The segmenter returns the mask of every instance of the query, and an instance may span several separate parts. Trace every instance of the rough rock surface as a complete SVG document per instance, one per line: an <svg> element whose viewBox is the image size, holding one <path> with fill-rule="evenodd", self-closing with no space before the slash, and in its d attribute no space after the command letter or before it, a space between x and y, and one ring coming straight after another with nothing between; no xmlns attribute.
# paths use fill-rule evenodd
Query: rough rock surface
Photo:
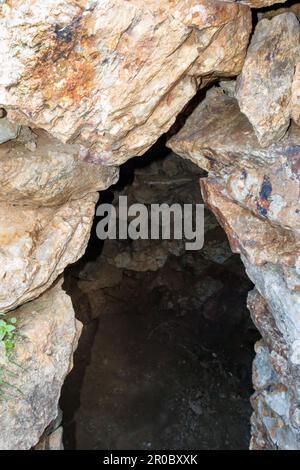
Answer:
<svg viewBox="0 0 300 470"><path fill-rule="evenodd" d="M80 149L78 145L61 144L57 139L49 137L44 131L36 131L34 143L35 148L31 150L29 144L19 139L8 142L0 147L0 201L25 206L58 206L71 200L81 198L89 193L103 190L115 183L118 178L118 169L113 167L105 167L100 165L86 164L79 159Z"/></svg>
<svg viewBox="0 0 300 470"><path fill-rule="evenodd" d="M244 0L239 2L218 0L80 0L14 0L0 3L0 47L2 63L0 80L0 311L12 310L42 294L65 268L83 254L88 240L97 196L95 192L114 183L117 177L116 165L144 152L168 129L197 90L220 78L227 80L240 74L235 91L232 82L222 82L221 88L211 90L186 123L181 132L170 140L171 147L180 155L191 159L211 174L202 184L203 195L227 232L233 250L240 253L250 279L255 283L257 291L249 297L249 307L264 339L257 346L257 358L254 365L253 430L252 448L299 448L300 355L299 162L300 143L299 110L299 61L300 27L295 13L289 12L259 21L247 52L252 26L250 7L258 8L277 3L271 0ZM13 399L0 403L0 448L28 448L37 444L42 434L56 417L59 392L70 363L76 337L74 315L68 298L58 284L38 299L15 311L28 342L19 342L15 355L25 371L15 375L15 392L20 391ZM145 244L138 250L133 246L121 253L118 244L106 255L107 271L114 285L116 272L111 266L140 270L152 255L152 263L147 269L156 269L164 264L171 253L180 253L180 245L157 244L154 250ZM55 427L52 442L46 432L42 448L60 447L61 431Z"/></svg>
<svg viewBox="0 0 300 470"><path fill-rule="evenodd" d="M237 0L241 3L248 5L253 8L260 8L268 6L279 3L284 3L288 0Z"/></svg>
<svg viewBox="0 0 300 470"><path fill-rule="evenodd" d="M14 356L15 365L8 361L3 351L0 352L1 370L9 384L3 391L6 395L6 399L0 401L0 450L6 450L29 449L36 445L46 428L58 417L58 402L62 385L67 374L72 367L73 352L76 348L81 325L75 318L71 300L62 290L62 279L39 298L15 310L13 314L16 318L20 336L17 338Z"/></svg>
<svg viewBox="0 0 300 470"><path fill-rule="evenodd" d="M291 231L284 230L274 227L266 221L260 219L222 194L225 188L221 181L216 178L206 178L201 181L202 192L207 204L217 216L221 224L227 233L233 251L241 253L252 263L258 266L271 262L274 264L280 264L288 267L292 267L296 265L299 259L300 247L300 239L294 235Z"/></svg>
<svg viewBox="0 0 300 470"><path fill-rule="evenodd" d="M82 144L82 158L108 164L119 163L144 152L173 124L177 115L196 92L202 76L208 81L210 76L236 76L242 68L251 29L251 14L248 6L219 0L181 0L177 1L135 0L101 0L52 0L46 1L16 0L12 3L5 3L0 6L0 40L3 65L0 75L0 102L9 112L10 119L34 128L43 128L61 141Z"/></svg>
<svg viewBox="0 0 300 470"><path fill-rule="evenodd" d="M296 15L299 20L300 16L300 3L296 3L289 6L284 6L281 8L268 9L264 11L260 12L258 12L258 18L260 19L267 18L269 19L280 14L288 12L292 12Z"/></svg>
<svg viewBox="0 0 300 470"><path fill-rule="evenodd" d="M202 193L206 202L216 215L227 234L233 251L240 253L248 275L257 288L250 294L248 302L252 317L263 338L256 346L257 355L253 370L253 383L256 391L252 399L253 408L251 449L300 449L299 415L300 379L299 369L300 363L300 290L299 183L300 140L299 129L294 123L284 138L277 144L262 148L249 121L241 112L236 99L225 93L222 88L214 88L207 93L205 99L187 120L183 129L169 140L169 145L174 152L189 159L209 172L209 177L201 180Z"/></svg>
<svg viewBox="0 0 300 470"><path fill-rule="evenodd" d="M253 383L256 391L252 398L252 404L255 411L252 417L252 432L251 449L279 449L291 450L299 448L300 435L299 430L299 417L300 411L298 403L299 386L294 380L296 370L289 356L289 349L275 323L272 319L267 302L263 298L256 289L249 294L248 305L253 320L265 339L256 344L256 358L253 365Z"/></svg>
<svg viewBox="0 0 300 470"><path fill-rule="evenodd" d="M36 208L8 205L4 203L0 204L0 241L1 246L0 255L0 311L10 310L36 297L49 287L68 264L75 262L84 253L90 234L90 230L93 219L95 204L99 195L92 193L79 200L70 201L58 207L50 208L44 207Z"/></svg>
<svg viewBox="0 0 300 470"><path fill-rule="evenodd" d="M0 144L2 144L12 139L15 139L18 135L19 130L20 126L16 124L10 122L7 118L8 117L3 117L1 118L0 119Z"/></svg>
<svg viewBox="0 0 300 470"><path fill-rule="evenodd" d="M272 223L294 231L299 234L300 230L299 202L300 196L300 174L299 169L300 147L300 130L298 126L292 125L290 131L280 143L262 149L247 118L240 111L237 101L223 92L221 88L214 88L207 92L206 99L199 105L188 119L184 128L175 136L169 140L169 145L175 153L188 158L211 174L222 177L222 182L226 187L226 194L243 207L250 210L257 216L268 219Z"/></svg>
<svg viewBox="0 0 300 470"><path fill-rule="evenodd" d="M267 263L260 267L253 265L247 258L242 257L248 275L255 285L260 293L268 304L270 311L278 329L281 333L287 345L291 359L295 365L299 365L299 334L300 330L299 313L300 302L299 287L299 276L296 272L288 274L280 264L275 265L271 263ZM298 280L298 285L293 286L287 282L286 274L294 275ZM297 377L292 378L294 381Z"/></svg>
<svg viewBox="0 0 300 470"><path fill-rule="evenodd" d="M299 126L300 126L300 62L298 62L296 66L295 73L292 86L291 107L291 116L294 122ZM299 7L300 9L300 4Z"/></svg>
<svg viewBox="0 0 300 470"><path fill-rule="evenodd" d="M242 72L237 81L236 95L242 112L246 115L253 126L261 146L266 147L273 143L277 142L285 135L290 123L290 109L291 91L295 66L300 56L300 25L296 16L292 13L283 13L270 20L264 19L259 21L249 46L246 59Z"/></svg>

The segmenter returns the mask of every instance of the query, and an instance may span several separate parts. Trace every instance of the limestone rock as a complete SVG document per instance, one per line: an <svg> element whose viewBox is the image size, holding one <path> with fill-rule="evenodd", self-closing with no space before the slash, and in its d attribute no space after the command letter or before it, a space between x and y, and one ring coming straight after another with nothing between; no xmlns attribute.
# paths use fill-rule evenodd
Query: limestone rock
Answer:
<svg viewBox="0 0 300 470"><path fill-rule="evenodd" d="M168 145L178 154L190 159L199 166L206 169L213 176L202 180L201 184L205 199L220 221L228 235L233 251L240 252L247 265L249 276L270 306L277 325L282 334L289 335L297 340L296 330L300 332L298 316L299 306L300 265L299 252L299 163L300 157L298 153L300 137L298 126L293 126L289 134L278 144L266 149L261 148L247 119L239 110L236 100L225 94L221 89L216 88L208 92L206 98L194 111L181 131L170 139Z"/></svg>
<svg viewBox="0 0 300 470"><path fill-rule="evenodd" d="M280 3L284 3L288 0L237 0L241 3L248 5L253 8L260 8L270 6L274 4Z"/></svg>
<svg viewBox="0 0 300 470"><path fill-rule="evenodd" d="M30 150L26 141L20 139L8 142L0 146L0 201L29 206L54 206L66 203L70 199L80 198L88 193L106 189L117 181L118 175L118 169L113 167L109 168L84 162L79 159L80 147L76 145L62 144L57 139L49 137L45 131L36 131L35 150Z"/></svg>
<svg viewBox="0 0 300 470"><path fill-rule="evenodd" d="M249 37L249 16L245 15L244 11L240 10L233 21L228 22L224 27L214 33L212 41L201 53L188 74L197 77L201 76L205 77L204 85L207 85L207 76L211 79L218 77L230 77L238 75L241 69L241 57L246 57L247 48ZM198 36L200 40L200 48L202 45L202 41L208 34L199 32ZM237 36L239 39L237 42Z"/></svg>
<svg viewBox="0 0 300 470"><path fill-rule="evenodd" d="M253 363L253 384L257 390L262 390L267 387L271 386L275 379L274 375L274 371L270 364L269 357L270 355L268 350L263 341L261 340L255 344L255 348L256 356Z"/></svg>
<svg viewBox="0 0 300 470"><path fill-rule="evenodd" d="M173 124L177 115L196 92L202 74L213 76L234 76L241 71L251 29L251 13L249 7L237 3L218 0L180 0L175 2L150 0L101 0L83 0L79 2L72 0L47 1L15 0L13 4L5 3L0 6L0 40L3 65L0 75L0 102L8 111L9 118L18 123L32 127L44 129L64 143L76 143L84 146L81 154L83 159L108 164L121 163L132 156L141 155Z"/></svg>
<svg viewBox="0 0 300 470"><path fill-rule="evenodd" d="M56 208L34 208L8 205L4 203L0 204L0 312L15 308L21 304L36 297L49 287L68 264L73 263L83 255L89 238L91 225L93 220L95 203L98 197L94 192L81 199L69 202Z"/></svg>
<svg viewBox="0 0 300 470"><path fill-rule="evenodd" d="M252 402L255 412L252 418L252 435L251 448L288 449L292 450L299 449L300 441L299 424L297 424L299 387L298 370L294 368L291 361L289 340L287 336L283 336L276 328L276 323L266 301L260 295L256 289L249 294L248 305L253 320L263 334L264 340L257 343L255 347L256 357L253 366L253 378L255 393L252 398ZM267 344L265 340L266 334Z"/></svg>
<svg viewBox="0 0 300 470"><path fill-rule="evenodd" d="M249 47L245 63L242 72L237 81L236 95L242 112L246 115L253 126L261 146L265 147L280 140L287 131L290 121L290 110L291 90L295 65L299 59L300 47L300 27L299 22L293 13L284 13L270 20L264 19L259 22L256 28Z"/></svg>
<svg viewBox="0 0 300 470"><path fill-rule="evenodd" d="M219 85L227 95L231 97L235 97L236 80L221 80L219 83Z"/></svg>
<svg viewBox="0 0 300 470"><path fill-rule="evenodd" d="M2 144L12 139L15 139L18 135L18 134L20 127L19 125L12 123L5 117L1 118L0 119L0 144Z"/></svg>
<svg viewBox="0 0 300 470"><path fill-rule="evenodd" d="M296 66L295 73L292 86L291 107L291 116L294 122L299 126L300 126L300 61Z"/></svg>
<svg viewBox="0 0 300 470"><path fill-rule="evenodd" d="M281 8L268 9L264 11L258 13L258 18L260 19L267 18L269 19L274 17L283 13L291 12L295 14L297 17L299 21L300 17L300 3L296 3L289 6L284 6Z"/></svg>
<svg viewBox="0 0 300 470"><path fill-rule="evenodd" d="M277 327L275 319L271 313L268 305L265 299L261 296L256 288L248 293L247 305L251 315L252 320L264 339L263 342L269 349L275 351L279 355L286 360L288 356L288 347L286 342L285 342L282 334Z"/></svg>
<svg viewBox="0 0 300 470"><path fill-rule="evenodd" d="M300 331L299 311L300 307L300 296L299 289L300 273L299 269L300 263L300 239L291 232L273 227L267 222L253 216L250 212L236 204L222 194L222 184L217 179L209 178L201 181L203 195L206 202L216 215L227 234L233 251L241 253L247 274L267 303L271 311L277 328L287 344L292 363L298 364L298 358ZM277 336L273 333L271 342L277 342ZM264 337L268 336L264 331Z"/></svg>
<svg viewBox="0 0 300 470"><path fill-rule="evenodd" d="M76 348L81 326L75 319L71 300L62 290L62 279L38 299L26 304L14 311L21 337L17 338L14 356L14 361L18 366L9 362L3 352L0 353L1 368L11 386L5 389L6 399L0 402L0 450L10 450L29 449L36 445L44 431L56 417L58 413L58 402L62 385L67 374L72 367L72 361L73 353Z"/></svg>
<svg viewBox="0 0 300 470"><path fill-rule="evenodd" d="M279 229L274 227L266 221L261 220L250 212L233 202L227 197L223 195L223 186L221 181L216 178L205 178L201 180L201 187L204 200L210 209L214 212L227 234L233 251L241 253L248 258L250 262L258 266L269 262L286 266L293 267L300 261L300 239L291 232L286 230Z"/></svg>
<svg viewBox="0 0 300 470"><path fill-rule="evenodd" d="M251 421L252 431L251 449L300 449L299 403L300 393L300 322L299 318L300 304L300 253L299 196L300 128L294 123L279 143L275 143L266 148L262 148L249 121L241 112L230 88L225 94L223 84L219 88L215 87L207 92L206 97L195 109L179 133L171 138L168 143L174 152L191 160L209 173L209 177L201 180L201 186L204 199L227 233L232 250L240 254L248 275L256 289L249 295L248 304L252 318L264 339L256 345L256 357L253 369L253 380L256 391L251 400L254 411Z"/></svg>
<svg viewBox="0 0 300 470"><path fill-rule="evenodd" d="M267 436L263 448L278 450L297 450L299 445L299 441L291 428L290 428L287 414L289 409L290 402L288 392L286 388L280 384L273 385L270 392L257 392L252 398L251 402L256 412L256 424L260 429L262 435ZM267 435L265 429L269 429L269 433ZM258 435L256 431L254 435Z"/></svg>
<svg viewBox="0 0 300 470"><path fill-rule="evenodd" d="M280 266L269 263L259 267L249 262L246 257L242 256L242 260L246 268L247 273L249 277L255 285L260 294L266 301L274 319L277 328L283 337L288 346L289 352L298 347L298 342L300 335L300 321L299 317L300 299L299 291L290 289L285 279L283 270Z"/></svg>
<svg viewBox="0 0 300 470"><path fill-rule="evenodd" d="M178 134L174 136L167 143L175 153L191 160L196 164L210 172L210 174L222 177L224 188L223 192L243 207L250 210L259 217L268 219L272 223L294 231L299 234L300 230L299 202L300 198L300 174L299 170L300 150L299 144L300 138L300 130L297 125L292 125L288 134L277 144L273 145L266 149L260 147L252 127L245 115L240 112L237 101L223 92L221 88L214 88L207 93L206 98L194 111Z"/></svg>

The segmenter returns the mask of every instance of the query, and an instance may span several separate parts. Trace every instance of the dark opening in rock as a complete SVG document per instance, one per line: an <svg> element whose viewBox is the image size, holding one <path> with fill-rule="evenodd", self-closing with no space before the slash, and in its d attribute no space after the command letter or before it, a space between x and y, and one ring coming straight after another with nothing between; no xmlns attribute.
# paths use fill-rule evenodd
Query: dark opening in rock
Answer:
<svg viewBox="0 0 300 470"><path fill-rule="evenodd" d="M251 366L254 354L253 346L258 337L246 306L247 293L253 287L238 256L232 253L224 232L211 212L205 209L205 245L200 251L185 251L182 241L148 240L107 240L102 244L95 235L96 219L87 251L82 260L66 272L65 289L71 295L76 315L84 324L82 336L75 357L75 366L64 386L61 403L64 419L65 449L247 449L249 445L251 407L249 399L252 392L251 379ZM119 195L127 195L129 203L202 203L198 177L206 176L201 169L171 153L161 140L145 157L129 161L122 168L120 181L116 186L101 194L101 202L117 202Z"/></svg>

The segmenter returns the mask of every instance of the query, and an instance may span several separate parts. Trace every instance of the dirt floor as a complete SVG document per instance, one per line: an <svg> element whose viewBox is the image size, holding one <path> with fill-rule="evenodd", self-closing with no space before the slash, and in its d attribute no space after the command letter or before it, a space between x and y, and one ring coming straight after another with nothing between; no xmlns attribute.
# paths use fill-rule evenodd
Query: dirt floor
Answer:
<svg viewBox="0 0 300 470"><path fill-rule="evenodd" d="M205 221L205 245L202 251L186 252L178 242L150 242L106 241L101 253L101 244L92 237L86 256L68 271L65 284L66 291L71 295L77 317L84 323L83 333L75 357L75 366L64 386L61 403L64 415L64 440L66 449L247 449L249 444L250 426L251 365L254 353L253 346L258 337L246 307L247 292L252 288L238 255L231 254L225 234L211 213L206 210ZM132 202L201 202L197 170L177 162L175 155L144 168L137 170L133 183L115 194L127 194ZM170 185L170 172L174 183Z"/></svg>

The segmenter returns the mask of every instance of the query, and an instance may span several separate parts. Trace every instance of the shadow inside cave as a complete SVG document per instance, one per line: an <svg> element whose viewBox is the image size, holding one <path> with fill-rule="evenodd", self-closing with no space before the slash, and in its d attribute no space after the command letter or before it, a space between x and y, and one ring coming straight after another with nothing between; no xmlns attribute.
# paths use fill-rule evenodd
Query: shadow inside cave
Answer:
<svg viewBox="0 0 300 470"><path fill-rule="evenodd" d="M251 375L254 342L258 339L258 333L251 321L246 305L247 292L253 288L238 255L232 254L225 233L211 212L205 209L205 245L200 251L184 251L179 241L111 240L100 242L96 236L96 218L86 255L77 263L68 269L65 275L65 289L71 296L77 318L83 322L83 331L74 360L75 367L68 377L62 392L61 405L64 417L64 441L66 449L198 449L247 449L249 444L251 408L249 398L252 392ZM101 202L116 202L119 195L127 195L129 203L202 203L198 177L205 176L203 171L171 153L165 146L163 137L146 155L129 161L121 169L121 177L118 184L100 195Z"/></svg>

